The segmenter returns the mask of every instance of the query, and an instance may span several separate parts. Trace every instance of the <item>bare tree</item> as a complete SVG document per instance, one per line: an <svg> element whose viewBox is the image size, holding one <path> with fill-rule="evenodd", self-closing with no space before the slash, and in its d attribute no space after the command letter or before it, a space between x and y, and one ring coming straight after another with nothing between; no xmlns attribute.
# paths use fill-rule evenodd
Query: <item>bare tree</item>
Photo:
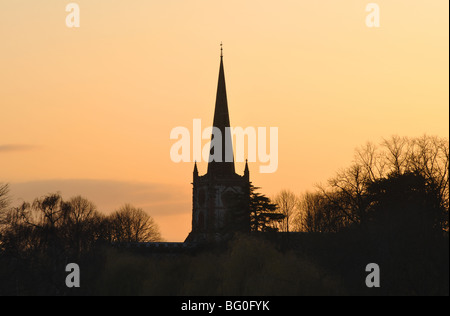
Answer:
<svg viewBox="0 0 450 316"><path fill-rule="evenodd" d="M398 175L402 174L408 171L411 167L411 162L412 146L412 141L406 137L392 136L391 139L384 139L381 144L384 151L385 156L384 158L389 168L390 173Z"/></svg>
<svg viewBox="0 0 450 316"><path fill-rule="evenodd" d="M110 222L112 233L112 240L118 242L150 242L161 241L161 235L158 227L154 219L147 214L143 209L134 207L130 204L126 204L110 216Z"/></svg>
<svg viewBox="0 0 450 316"><path fill-rule="evenodd" d="M413 151L410 158L411 164L411 171L422 175L437 188L442 205L441 206L448 211L449 205L449 145L448 140L427 136L425 136L412 140Z"/></svg>
<svg viewBox="0 0 450 316"><path fill-rule="evenodd" d="M63 208L62 210L63 201L62 196L58 193L53 193L41 198L35 199L31 206L28 216L27 217L25 213L23 214L28 222L28 223L33 224L32 221L35 221L34 225L41 225L48 228L52 229L52 230L60 224L63 218Z"/></svg>
<svg viewBox="0 0 450 316"><path fill-rule="evenodd" d="M285 216L280 226L280 230L286 232L290 232L290 226L293 222L295 217L298 213L298 207L299 199L292 191L288 190L283 190L275 196L274 201L277 205L277 210Z"/></svg>
<svg viewBox="0 0 450 316"><path fill-rule="evenodd" d="M328 201L328 203L341 213L341 217L345 218L345 221L351 223L364 223L365 219L367 203L366 198L367 184L370 180L370 176L360 164L355 163L350 167L339 172L338 172L336 176L328 181L330 191L323 187L319 187L323 195Z"/></svg>
<svg viewBox="0 0 450 316"><path fill-rule="evenodd" d="M102 220L101 216L98 212L95 204L87 199L80 196L72 197L68 202L64 202L63 209L64 217L62 226L64 226L62 230L66 239L70 245L69 248L73 250L78 254L82 251L87 249L98 239L102 237L98 235L98 229Z"/></svg>
<svg viewBox="0 0 450 316"><path fill-rule="evenodd" d="M0 211L6 208L9 204L10 200L8 195L9 193L9 185L7 184L0 184Z"/></svg>
<svg viewBox="0 0 450 316"><path fill-rule="evenodd" d="M319 221L317 216L321 210L321 205L320 201L323 201L323 196L319 193L313 193L307 192L301 196L299 202L300 216L298 217L300 220L298 224L300 231L309 232L320 232L323 230L320 228Z"/></svg>
<svg viewBox="0 0 450 316"><path fill-rule="evenodd" d="M369 181L374 181L384 176L385 175L386 167L387 165L382 153L380 153L379 147L369 141L365 146L362 146L356 149L355 158L355 164L360 165L365 173L366 177Z"/></svg>
<svg viewBox="0 0 450 316"><path fill-rule="evenodd" d="M1 235L2 227L7 223L6 218L7 220L8 211L7 209L10 203L9 192L9 185L7 184L0 184L0 233Z"/></svg>
<svg viewBox="0 0 450 316"><path fill-rule="evenodd" d="M300 213L299 220L300 231L309 232L337 232L344 225L343 218L337 209L330 202L330 197L327 197L320 192L315 192L313 193L307 192L299 197L299 209Z"/></svg>
<svg viewBox="0 0 450 316"><path fill-rule="evenodd" d="M78 255L82 249L87 249L97 238L96 229L101 219L93 203L81 197L76 197L67 202L63 201L62 196L56 192L43 197L35 199L32 204L25 202L18 206L10 209L6 214L3 232L5 233L6 243L10 249L15 249L19 251L38 249L41 251L51 250L55 255L67 250L72 254Z"/></svg>
<svg viewBox="0 0 450 316"><path fill-rule="evenodd" d="M429 185L437 188L441 207L447 215L442 225L443 229L448 229L449 187L449 144L447 139L423 135L423 137L413 138L394 136L389 139L385 139L377 146L371 143L357 149L354 162L351 166L338 172L335 177L328 181L328 186L319 186L319 191L327 200L327 205L330 205L339 212L343 222L365 225L369 210L368 188L371 184L380 180L407 174L413 174L424 177Z"/></svg>

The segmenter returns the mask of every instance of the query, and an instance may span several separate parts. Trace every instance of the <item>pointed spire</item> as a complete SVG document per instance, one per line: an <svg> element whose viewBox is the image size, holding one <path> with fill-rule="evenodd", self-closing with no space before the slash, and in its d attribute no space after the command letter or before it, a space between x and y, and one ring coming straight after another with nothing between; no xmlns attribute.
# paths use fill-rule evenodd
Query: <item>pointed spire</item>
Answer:
<svg viewBox="0 0 450 316"><path fill-rule="evenodd" d="M221 175L226 174L235 174L234 159L230 162L225 162L225 157L233 157L233 152L226 154L226 142L231 142L231 132L225 128L230 127L230 123L228 107L223 60L222 42L221 44L221 53L219 73L214 116L213 122L213 126L218 128L222 134L222 157L221 162L215 161L208 162L208 173L219 174ZM230 148L231 152L232 148Z"/></svg>
<svg viewBox="0 0 450 316"><path fill-rule="evenodd" d="M249 177L249 170L248 163L247 159L246 159L244 171L244 176L248 181Z"/></svg>
<svg viewBox="0 0 450 316"><path fill-rule="evenodd" d="M195 160L194 168L194 172L193 170L194 175L198 175L198 170L197 165Z"/></svg>
<svg viewBox="0 0 450 316"><path fill-rule="evenodd" d="M195 183L197 181L198 177L198 170L197 166L196 161L195 161L193 173L193 182Z"/></svg>

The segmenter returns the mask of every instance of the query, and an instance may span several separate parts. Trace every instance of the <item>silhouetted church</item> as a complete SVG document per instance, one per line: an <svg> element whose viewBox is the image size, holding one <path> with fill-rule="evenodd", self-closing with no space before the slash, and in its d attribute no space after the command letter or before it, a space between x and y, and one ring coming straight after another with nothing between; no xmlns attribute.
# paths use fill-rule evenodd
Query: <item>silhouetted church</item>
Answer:
<svg viewBox="0 0 450 316"><path fill-rule="evenodd" d="M235 170L233 151L232 147L230 148L231 152L226 153L226 138L231 144L232 138L229 128L230 124L224 71L222 50L221 48L220 65L213 126L217 128L221 131L222 139L222 157L221 161L213 161L214 148L212 144L208 165L207 173L201 176L199 175L196 162L194 166L193 181L192 230L184 242L209 242L220 241L229 236L233 231L240 230L246 230L248 225L249 231L249 220L246 216L245 210L241 210L241 214L236 208L240 208L245 207L245 202L240 204L236 201L238 196L241 203L248 198L250 185L248 164L246 163L243 177L237 174ZM225 162L225 156L233 158L231 161Z"/></svg>

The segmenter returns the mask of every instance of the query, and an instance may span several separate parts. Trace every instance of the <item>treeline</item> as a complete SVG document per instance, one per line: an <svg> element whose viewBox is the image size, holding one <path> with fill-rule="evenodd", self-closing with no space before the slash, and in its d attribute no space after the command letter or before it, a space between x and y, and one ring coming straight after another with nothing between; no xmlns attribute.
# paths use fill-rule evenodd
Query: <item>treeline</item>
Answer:
<svg viewBox="0 0 450 316"><path fill-rule="evenodd" d="M348 229L374 229L388 223L391 229L405 231L410 230L416 233L434 232L439 233L448 232L449 186L449 140L428 136L412 138L394 136L390 139L384 140L378 145L368 143L356 150L354 162L347 168L341 170L324 185L318 185L316 191L296 194L290 190L282 190L273 200L277 205L277 210L286 216L276 227L281 231L314 232L338 232Z"/></svg>
<svg viewBox="0 0 450 316"><path fill-rule="evenodd" d="M427 136L416 138L399 137L395 136L376 145L369 143L357 149L354 161L349 167L341 170L324 185L318 185L316 190L298 195L288 190L281 191L273 200L277 203L277 209L286 216L277 226L280 231L301 232L308 234L318 234L327 239L325 243L303 243L303 250L318 260L319 265L328 268L349 282L354 284L365 275L355 276L355 271L362 271L361 266L370 262L379 264L383 272L383 283L381 293L389 295L449 295L449 145L448 140Z"/></svg>
<svg viewBox="0 0 450 316"><path fill-rule="evenodd" d="M161 235L158 227L154 220L142 209L126 204L109 215L101 214L93 203L80 195L65 201L59 193L49 194L40 198L36 198L32 203L24 202L19 206L9 207L8 185L0 185L0 295L55 294L62 294L66 291L64 281L65 266L70 262L95 261L97 257L95 253L105 245L110 245L116 242L140 242L161 241Z"/></svg>
<svg viewBox="0 0 450 316"><path fill-rule="evenodd" d="M17 207L5 208L7 204L6 194L8 189L7 185L2 185L4 210L0 214L0 251L19 254L53 251L62 252L66 255L78 257L79 253L89 251L96 243L133 242L144 242L161 241L161 235L158 227L152 217L143 210L127 204L109 215L100 214L94 203L83 197L77 196L65 201L60 194L56 193L35 199L32 203L26 202Z"/></svg>

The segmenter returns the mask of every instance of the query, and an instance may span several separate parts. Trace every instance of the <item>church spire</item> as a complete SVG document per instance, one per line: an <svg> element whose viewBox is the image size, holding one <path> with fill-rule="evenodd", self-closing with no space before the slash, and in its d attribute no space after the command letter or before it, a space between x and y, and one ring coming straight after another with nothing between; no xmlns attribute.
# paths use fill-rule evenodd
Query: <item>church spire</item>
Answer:
<svg viewBox="0 0 450 316"><path fill-rule="evenodd" d="M194 172L193 170L194 175L195 176L193 177L198 176L198 170L196 160L194 166Z"/></svg>
<svg viewBox="0 0 450 316"><path fill-rule="evenodd" d="M222 136L222 157L221 162L215 161L210 161L208 164L208 172L217 175L235 174L233 152L232 145L229 150L232 152L226 153L226 143L232 141L230 131L225 128L230 126L227 97L223 61L223 46L221 42L221 48L220 63L219 74L216 98L214 118L213 121L213 126L218 128L221 132ZM231 157L231 162L226 162L225 157ZM214 148L212 148L210 155L213 155Z"/></svg>
<svg viewBox="0 0 450 316"><path fill-rule="evenodd" d="M250 222L248 216L242 216L236 214L234 201L235 195L230 192L242 194L244 205L243 211L247 212L251 186L248 163L246 163L243 176L235 173L235 169L232 146L227 146L232 144L230 125L223 60L223 48L221 43L219 76L218 81L213 124L214 128L211 138L210 156L207 173L199 177L197 163L194 163L192 201L192 229L185 242L206 243L225 241L232 237L236 231L250 231ZM214 138L220 136L214 131L221 130L221 142ZM230 152L225 153L226 147L230 147ZM228 163L225 158L229 159Z"/></svg>
<svg viewBox="0 0 450 316"><path fill-rule="evenodd" d="M244 174L243 176L246 181L249 181L250 176L249 174L249 170L247 158L245 162Z"/></svg>

